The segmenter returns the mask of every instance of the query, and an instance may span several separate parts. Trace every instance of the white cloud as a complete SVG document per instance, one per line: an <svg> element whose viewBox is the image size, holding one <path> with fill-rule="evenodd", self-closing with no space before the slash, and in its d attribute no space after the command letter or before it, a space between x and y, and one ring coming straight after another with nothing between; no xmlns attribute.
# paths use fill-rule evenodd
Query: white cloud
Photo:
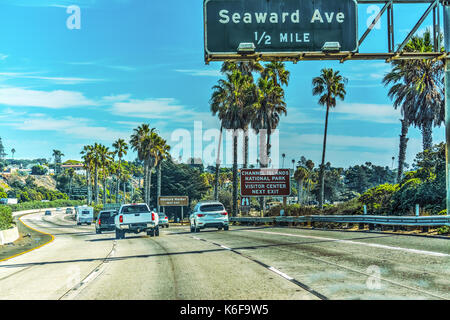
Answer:
<svg viewBox="0 0 450 320"><path fill-rule="evenodd" d="M166 119L179 122L188 121L193 119L200 120L211 118L210 113L202 113L189 110L189 108L179 104L174 98L160 98L156 99L152 99L140 100L134 99L127 101L113 103L112 114L121 115L129 117L145 118L150 119Z"/></svg>
<svg viewBox="0 0 450 320"><path fill-rule="evenodd" d="M9 87L7 88L0 88L0 104L12 106L33 107L38 107L54 109L89 106L97 105L95 104L97 103L89 99L79 92L59 90L51 91L40 91L21 88Z"/></svg>
<svg viewBox="0 0 450 320"><path fill-rule="evenodd" d="M332 112L340 115L340 120L353 120L366 121L380 123L393 123L397 124L401 118L401 113L399 109L396 110L392 105L382 104L353 103L338 102L337 106L333 110Z"/></svg>
<svg viewBox="0 0 450 320"><path fill-rule="evenodd" d="M188 74L192 76L198 76L215 77L219 77L222 75L221 74L220 70L199 69L198 69L177 69L176 72Z"/></svg>
<svg viewBox="0 0 450 320"><path fill-rule="evenodd" d="M6 125L11 126L18 130L25 131L52 131L67 135L77 139L87 139L98 140L107 142L111 142L119 138L128 137L130 133L129 131L125 131L117 130L102 126L92 125L92 121L88 119L67 117L59 119L48 117L28 117L23 120L6 123Z"/></svg>
<svg viewBox="0 0 450 320"><path fill-rule="evenodd" d="M59 84L77 84L91 82L95 82L104 81L104 79L81 78L79 77L50 77L46 76L30 75L31 74L37 74L38 72L19 73L15 72L1 72L0 75L1 76L8 78L34 79L41 80L51 81L52 83Z"/></svg>

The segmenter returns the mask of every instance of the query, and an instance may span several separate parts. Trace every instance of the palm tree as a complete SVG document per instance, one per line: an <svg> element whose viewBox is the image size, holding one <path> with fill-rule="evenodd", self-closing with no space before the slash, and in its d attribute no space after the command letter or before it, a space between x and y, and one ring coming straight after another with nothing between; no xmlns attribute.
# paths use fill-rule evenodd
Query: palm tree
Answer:
<svg viewBox="0 0 450 320"><path fill-rule="evenodd" d="M144 146L144 139L152 130L148 124L143 124L135 128L130 140L130 144L132 147L132 149L138 153L138 159L143 162L144 166L144 173L143 177L144 181L144 203L148 203L147 181L148 179L148 166L145 153Z"/></svg>
<svg viewBox="0 0 450 320"><path fill-rule="evenodd" d="M71 200L72 186L72 182L75 172L76 171L72 168L69 168L67 171L69 178L69 200Z"/></svg>
<svg viewBox="0 0 450 320"><path fill-rule="evenodd" d="M284 163L286 155L284 152L282 155L282 168L284 168Z"/></svg>
<svg viewBox="0 0 450 320"><path fill-rule="evenodd" d="M105 207L106 203L107 191L107 187L106 183L109 172L111 161L112 163L112 152L110 152L109 148L105 146L100 144L97 148L98 157L99 161L99 165L100 165L102 170L103 186L103 204Z"/></svg>
<svg viewBox="0 0 450 320"><path fill-rule="evenodd" d="M298 167L294 174L294 178L296 182L297 180L298 196L298 204L300 204L302 203L304 199L303 194L304 185L303 185L305 180L308 176L308 170L303 167Z"/></svg>
<svg viewBox="0 0 450 320"><path fill-rule="evenodd" d="M122 168L122 159L126 154L127 156L128 144L123 139L119 139L112 144L113 148L115 148L114 153L118 155L119 160L118 171L117 183L116 194L116 202L118 201L119 195L119 184L120 176Z"/></svg>
<svg viewBox="0 0 450 320"><path fill-rule="evenodd" d="M215 117L216 113L221 123L221 127L226 129L233 130L233 206L232 215L236 217L237 211L237 146L238 138L236 130L242 129L246 129L252 118L253 107L251 103L253 90L253 81L251 77L247 75L243 75L237 68L231 71L226 73L226 79L220 79L218 85L213 87L213 93L210 101L212 113ZM216 175L217 177L218 164L216 164Z"/></svg>
<svg viewBox="0 0 450 320"><path fill-rule="evenodd" d="M255 99L254 108L255 108L251 123L252 127L258 135L260 134L259 140L260 148L260 159L261 167L267 167L269 163L270 151L271 146L270 141L272 132L278 127L281 115L287 115L286 104L284 100L284 91L281 87L277 85L273 79L265 78L260 77L255 90Z"/></svg>
<svg viewBox="0 0 450 320"><path fill-rule="evenodd" d="M262 72L262 78L266 78L267 77L273 80L275 84L275 85L280 87L283 85L288 86L290 76L290 72L285 69L285 64L282 62L277 61L273 61L266 65L264 70Z"/></svg>
<svg viewBox="0 0 450 320"><path fill-rule="evenodd" d="M93 165L93 146L89 145L86 145L81 152L82 156L82 158L84 161L84 166L86 170L86 178L87 182L88 194L87 204L90 205L92 201L91 182L91 178L90 176Z"/></svg>
<svg viewBox="0 0 450 320"><path fill-rule="evenodd" d="M160 212L159 198L161 195L161 188L162 172L161 167L162 169L162 161L170 157L170 147L167 143L167 141L163 139L164 138L158 136L157 140L155 144L155 148L156 152L155 157L155 162L157 174L157 212Z"/></svg>
<svg viewBox="0 0 450 320"><path fill-rule="evenodd" d="M53 152L52 156L54 157L55 161L55 175L59 174L60 173L61 163L61 157L64 156L66 156L59 150L53 150Z"/></svg>
<svg viewBox="0 0 450 320"><path fill-rule="evenodd" d="M13 147L11 150L12 155L12 159L14 159L14 155L16 152L16 151Z"/></svg>
<svg viewBox="0 0 450 320"><path fill-rule="evenodd" d="M430 59L414 60L394 60L392 63L392 69L383 79L384 86L391 85L388 95L393 101L394 109L401 108L402 120L400 120L402 124L399 149L397 180L399 183L403 176L403 171L406 155L408 129L411 124L422 129L423 149L426 150L432 147L432 127L441 125L445 119L445 115L443 85L443 62L440 60L434 61ZM430 32L428 29L422 37L416 36L411 39L405 47L405 51L412 52L429 52L433 51L433 46Z"/></svg>
<svg viewBox="0 0 450 320"><path fill-rule="evenodd" d="M326 113L324 137L322 159L319 177L320 188L319 199L319 206L322 210L324 199L324 174L325 158L329 112L331 107L336 107L336 99L338 98L344 100L346 94L345 85L347 83L347 79L341 76L338 71L333 71L335 70L326 68L321 70L321 74L319 77L315 77L312 81L313 89L313 95L320 95L319 104L326 106Z"/></svg>

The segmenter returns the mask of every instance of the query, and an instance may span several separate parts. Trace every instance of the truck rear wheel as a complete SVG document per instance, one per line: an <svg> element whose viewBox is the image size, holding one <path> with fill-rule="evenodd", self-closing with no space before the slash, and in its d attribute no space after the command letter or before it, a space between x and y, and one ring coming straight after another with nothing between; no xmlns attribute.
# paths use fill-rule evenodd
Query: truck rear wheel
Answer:
<svg viewBox="0 0 450 320"><path fill-rule="evenodd" d="M159 227L158 225L155 229L155 236L159 236Z"/></svg>
<svg viewBox="0 0 450 320"><path fill-rule="evenodd" d="M155 235L155 229L150 229L152 230L147 231L147 235L151 237L154 237Z"/></svg>

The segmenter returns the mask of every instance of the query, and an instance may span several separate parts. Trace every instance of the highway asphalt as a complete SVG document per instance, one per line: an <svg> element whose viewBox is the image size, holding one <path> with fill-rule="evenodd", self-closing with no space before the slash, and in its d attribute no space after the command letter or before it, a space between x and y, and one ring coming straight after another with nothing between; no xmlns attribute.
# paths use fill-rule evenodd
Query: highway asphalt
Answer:
<svg viewBox="0 0 450 320"><path fill-rule="evenodd" d="M134 235L127 234L125 240L116 240L114 233L95 234L95 226L76 226L75 222L64 219L65 214L61 213L46 218L41 212L23 217L22 221L30 227L54 235L54 240L41 248L0 263L0 299L75 299L90 300L101 299L176 300L189 299L200 300L213 299L226 300L231 299L310 300L329 299L333 300L368 299L450 299L450 240L361 232L346 232L267 227L263 228L234 226L229 231L203 230L198 233L191 233L188 226L179 226L161 230L159 237L150 238L144 234Z"/></svg>

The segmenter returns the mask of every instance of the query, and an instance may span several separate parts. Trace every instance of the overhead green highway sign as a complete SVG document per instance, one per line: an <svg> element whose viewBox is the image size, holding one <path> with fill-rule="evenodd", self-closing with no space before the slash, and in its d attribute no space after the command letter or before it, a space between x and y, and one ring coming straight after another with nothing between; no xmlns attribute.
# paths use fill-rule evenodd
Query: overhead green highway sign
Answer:
<svg viewBox="0 0 450 320"><path fill-rule="evenodd" d="M204 0L205 36L205 50L207 56L254 53L271 54L277 53L316 52L354 52L358 50L357 13L357 5L356 0L217 0Z"/></svg>

